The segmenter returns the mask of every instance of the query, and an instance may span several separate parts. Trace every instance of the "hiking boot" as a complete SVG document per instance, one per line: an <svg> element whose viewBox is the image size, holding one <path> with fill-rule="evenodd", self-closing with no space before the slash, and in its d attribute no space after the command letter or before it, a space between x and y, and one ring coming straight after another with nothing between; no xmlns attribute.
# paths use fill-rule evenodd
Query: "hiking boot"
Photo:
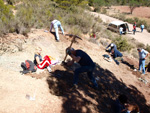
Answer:
<svg viewBox="0 0 150 113"><path fill-rule="evenodd" d="M50 66L48 66L47 69L49 73L52 71Z"/></svg>
<svg viewBox="0 0 150 113"><path fill-rule="evenodd" d="M56 40L56 42L59 42L59 40Z"/></svg>

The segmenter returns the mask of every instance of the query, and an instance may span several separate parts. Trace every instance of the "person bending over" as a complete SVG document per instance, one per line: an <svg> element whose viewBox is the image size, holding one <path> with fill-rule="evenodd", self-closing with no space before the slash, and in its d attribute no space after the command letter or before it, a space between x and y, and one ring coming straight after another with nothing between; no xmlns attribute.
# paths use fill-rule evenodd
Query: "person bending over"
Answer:
<svg viewBox="0 0 150 113"><path fill-rule="evenodd" d="M77 50L72 49L74 48L67 48L66 51L67 55L68 53L72 59L72 60L67 63L68 66L74 65L72 64L75 62L79 64L80 64L81 67L75 69L74 76L74 82L73 80L74 87L77 87L79 74L85 72L87 72L88 77L92 82L93 83L95 88L98 88L98 85L93 75L93 70L94 72L95 65L93 61L87 53L79 49Z"/></svg>

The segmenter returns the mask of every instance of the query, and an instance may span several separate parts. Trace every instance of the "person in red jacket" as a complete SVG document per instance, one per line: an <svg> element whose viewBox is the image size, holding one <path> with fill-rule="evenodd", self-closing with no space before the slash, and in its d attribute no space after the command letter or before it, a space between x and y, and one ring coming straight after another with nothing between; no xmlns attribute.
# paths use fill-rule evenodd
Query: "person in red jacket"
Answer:
<svg viewBox="0 0 150 113"><path fill-rule="evenodd" d="M136 28L136 22L134 22L133 27L133 33L135 36Z"/></svg>

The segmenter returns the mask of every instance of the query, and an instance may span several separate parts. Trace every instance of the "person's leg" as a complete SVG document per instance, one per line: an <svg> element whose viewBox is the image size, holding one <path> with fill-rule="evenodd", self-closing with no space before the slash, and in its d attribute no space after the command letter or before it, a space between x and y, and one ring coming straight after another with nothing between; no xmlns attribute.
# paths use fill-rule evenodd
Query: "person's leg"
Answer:
<svg viewBox="0 0 150 113"><path fill-rule="evenodd" d="M52 32L53 24L54 23L51 23L50 28L50 32Z"/></svg>
<svg viewBox="0 0 150 113"><path fill-rule="evenodd" d="M145 74L145 60L142 60L142 73Z"/></svg>
<svg viewBox="0 0 150 113"><path fill-rule="evenodd" d="M142 27L141 32L143 32L143 28Z"/></svg>
<svg viewBox="0 0 150 113"><path fill-rule="evenodd" d="M57 26L55 29L56 39L59 40L58 28Z"/></svg>
<svg viewBox="0 0 150 113"><path fill-rule="evenodd" d="M45 59L45 61L44 59L40 65L38 65L36 66L40 69L44 69L46 67L50 66L50 65L49 61Z"/></svg>
<svg viewBox="0 0 150 113"><path fill-rule="evenodd" d="M60 28L63 34L64 34L64 31L62 26L61 25L60 23Z"/></svg>
<svg viewBox="0 0 150 113"><path fill-rule="evenodd" d="M87 72L89 71L89 66L83 66L81 67L76 69L74 73L74 80L73 84L77 84L78 82L78 77L80 73Z"/></svg>
<svg viewBox="0 0 150 113"><path fill-rule="evenodd" d="M95 87L98 87L98 85L93 75L94 68L93 67L92 71L87 72L89 79L91 80Z"/></svg>
<svg viewBox="0 0 150 113"><path fill-rule="evenodd" d="M133 33L135 36L135 30L134 28Z"/></svg>
<svg viewBox="0 0 150 113"><path fill-rule="evenodd" d="M141 71L142 65L142 60L139 59L139 71Z"/></svg>
<svg viewBox="0 0 150 113"><path fill-rule="evenodd" d="M122 32L120 30L120 35L122 35Z"/></svg>

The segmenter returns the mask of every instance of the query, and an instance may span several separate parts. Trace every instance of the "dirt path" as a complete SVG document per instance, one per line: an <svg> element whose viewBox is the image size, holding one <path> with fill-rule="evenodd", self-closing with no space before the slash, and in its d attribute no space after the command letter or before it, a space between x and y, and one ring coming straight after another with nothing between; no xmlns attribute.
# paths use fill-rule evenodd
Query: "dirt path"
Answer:
<svg viewBox="0 0 150 113"><path fill-rule="evenodd" d="M144 30L142 34L139 27L138 29L137 27L137 31L134 36L132 32L133 25L128 23L130 32L126 35L134 38L138 41L146 45L149 44L150 44L150 33L147 32L147 30ZM112 17L106 16L108 15L101 14L94 12L92 12L90 13L96 16L98 16L104 21L102 22L109 23L113 21L122 21L117 19L116 19Z"/></svg>

